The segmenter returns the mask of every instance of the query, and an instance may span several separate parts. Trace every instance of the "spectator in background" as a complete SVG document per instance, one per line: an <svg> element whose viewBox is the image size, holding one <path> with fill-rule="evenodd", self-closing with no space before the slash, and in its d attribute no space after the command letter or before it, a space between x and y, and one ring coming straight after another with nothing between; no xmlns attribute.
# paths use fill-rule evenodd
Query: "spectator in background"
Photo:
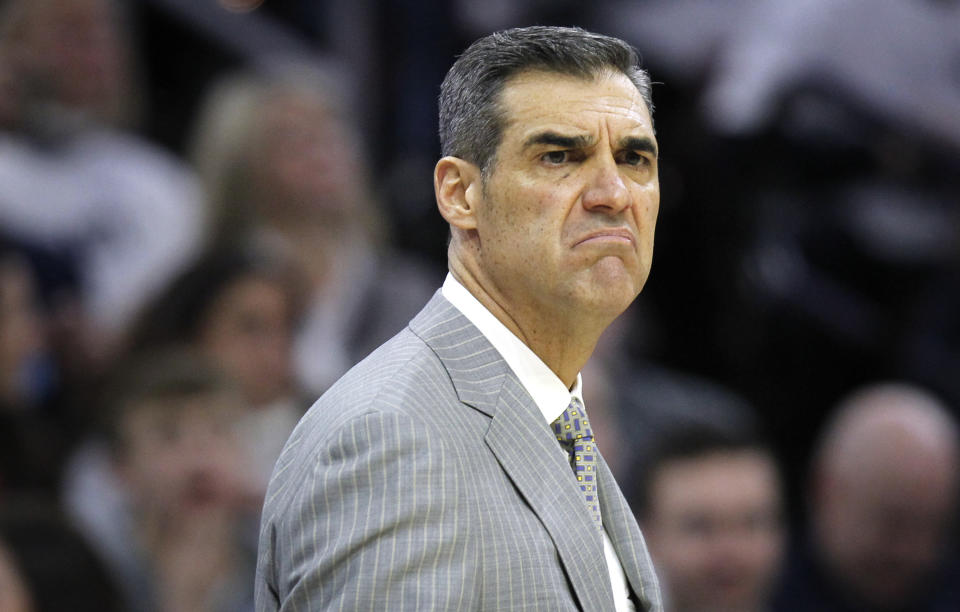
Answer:
<svg viewBox="0 0 960 612"><path fill-rule="evenodd" d="M373 196L358 135L341 100L336 97L337 84L313 67L279 61L273 68L224 80L211 92L202 111L194 138L194 159L208 193L211 224L215 239L221 242L267 236L284 243L307 274L310 291L304 321L295 341L295 367L301 384L312 394L319 394L352 364L401 329L432 293L440 276L432 280L418 265L388 248L386 228Z"/></svg>
<svg viewBox="0 0 960 612"><path fill-rule="evenodd" d="M197 357L180 350L136 358L115 374L115 383L107 393L104 423L114 488L103 489L103 482L73 480L65 496L69 510L103 557L125 594L125 610L169 612L191 610L234 612L252 609L252 550L243 549L242 528L261 498L249 488L244 470L247 464L235 426L246 410L243 399L234 384Z"/></svg>
<svg viewBox="0 0 960 612"><path fill-rule="evenodd" d="M86 378L99 365L106 365L134 312L195 254L202 227L198 183L183 163L131 133L138 113L135 65L122 3L112 0L7 0L0 10L0 90L5 98L0 107L0 180L0 228L15 239L50 251L77 263L80 280L79 301L57 304L59 318L70 318L77 351L69 362Z"/></svg>
<svg viewBox="0 0 960 612"><path fill-rule="evenodd" d="M202 257L171 284L142 314L131 335L133 351L142 351L173 345L189 346L234 380L252 409L240 418L244 445L253 460L252 472L263 491L283 444L310 402L300 395L295 379L292 360L293 336L298 324L303 298L303 279L285 252L260 244L225 244Z"/></svg>
<svg viewBox="0 0 960 612"><path fill-rule="evenodd" d="M957 490L960 462L957 423L940 401L918 387L886 383L863 388L844 400L823 433L813 464L809 540L805 549L799 551L791 564L776 607L777 611L872 612L928 612L960 609L960 598L956 571L948 576L950 553L954 553L949 535L957 514Z"/></svg>
<svg viewBox="0 0 960 612"><path fill-rule="evenodd" d="M664 589L665 602L673 612L761 612L770 609L769 601L781 564L784 537L781 484L776 463L768 448L747 431L715 426L704 422L678 424L658 438L656 446L635 469L634 473L639 481L630 504L638 516Z"/></svg>
<svg viewBox="0 0 960 612"><path fill-rule="evenodd" d="M120 600L116 586L89 545L57 510L41 503L18 500L0 503L0 611L9 612L122 612Z"/></svg>

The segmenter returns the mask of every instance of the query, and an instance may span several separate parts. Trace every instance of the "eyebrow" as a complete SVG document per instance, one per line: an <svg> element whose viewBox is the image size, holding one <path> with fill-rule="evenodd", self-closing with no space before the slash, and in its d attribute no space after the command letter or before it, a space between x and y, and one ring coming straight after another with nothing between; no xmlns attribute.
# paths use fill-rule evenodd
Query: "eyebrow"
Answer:
<svg viewBox="0 0 960 612"><path fill-rule="evenodd" d="M571 149L585 148L591 145L595 139L585 135L569 136L551 131L547 131L534 134L525 141L523 146L525 149L535 145L548 145ZM626 137L620 141L621 148L630 150L643 151L650 153L656 157L658 154L657 147L651 139L646 137Z"/></svg>
<svg viewBox="0 0 960 612"><path fill-rule="evenodd" d="M593 139L584 135L568 136L552 131L547 131L534 134L525 141L523 146L525 149L535 145L549 145L573 149L584 148L590 145Z"/></svg>

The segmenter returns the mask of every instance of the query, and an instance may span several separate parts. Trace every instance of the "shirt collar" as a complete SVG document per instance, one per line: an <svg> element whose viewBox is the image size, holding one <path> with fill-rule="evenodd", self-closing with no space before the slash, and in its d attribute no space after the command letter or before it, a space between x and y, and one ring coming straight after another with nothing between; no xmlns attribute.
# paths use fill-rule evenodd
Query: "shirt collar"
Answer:
<svg viewBox="0 0 960 612"><path fill-rule="evenodd" d="M581 377L579 373L572 389L567 389L563 383L556 375L537 355L502 323L449 272L442 287L442 295L461 312L486 338L500 354L536 403L547 423L550 424L560 416L574 396L582 402Z"/></svg>

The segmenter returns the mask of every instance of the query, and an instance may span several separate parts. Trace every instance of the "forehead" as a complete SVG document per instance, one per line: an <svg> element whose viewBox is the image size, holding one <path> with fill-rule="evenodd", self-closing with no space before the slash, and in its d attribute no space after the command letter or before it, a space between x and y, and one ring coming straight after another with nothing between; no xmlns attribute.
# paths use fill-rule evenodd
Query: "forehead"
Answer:
<svg viewBox="0 0 960 612"><path fill-rule="evenodd" d="M749 504L761 499L772 500L778 495L778 480L772 459L760 452L749 450L739 451L720 451L702 456L668 461L658 469L654 478L654 487L662 501L673 504L686 505L696 505L708 500L716 505Z"/></svg>
<svg viewBox="0 0 960 612"><path fill-rule="evenodd" d="M640 93L626 75L616 71L604 72L592 78L586 78L544 71L526 71L513 76L506 82L500 99L505 121L504 140L523 139L530 134L545 130L594 134L600 131L613 131L617 137L629 135L644 136L653 139L654 133L651 116Z"/></svg>
<svg viewBox="0 0 960 612"><path fill-rule="evenodd" d="M141 430L148 431L160 423L185 425L209 422L212 423L231 420L241 413L240 403L232 390L211 389L193 393L168 397L148 398L132 401L122 418L125 425L132 430Z"/></svg>

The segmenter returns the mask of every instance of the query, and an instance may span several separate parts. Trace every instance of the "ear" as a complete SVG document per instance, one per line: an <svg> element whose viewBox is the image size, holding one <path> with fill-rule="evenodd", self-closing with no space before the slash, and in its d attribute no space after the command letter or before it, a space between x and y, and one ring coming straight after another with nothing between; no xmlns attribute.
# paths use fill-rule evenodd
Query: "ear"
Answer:
<svg viewBox="0 0 960 612"><path fill-rule="evenodd" d="M440 213L452 228L463 230L475 230L477 225L476 218L477 206L482 189L479 167L458 157L447 156L439 160L435 166L434 177L435 196Z"/></svg>

